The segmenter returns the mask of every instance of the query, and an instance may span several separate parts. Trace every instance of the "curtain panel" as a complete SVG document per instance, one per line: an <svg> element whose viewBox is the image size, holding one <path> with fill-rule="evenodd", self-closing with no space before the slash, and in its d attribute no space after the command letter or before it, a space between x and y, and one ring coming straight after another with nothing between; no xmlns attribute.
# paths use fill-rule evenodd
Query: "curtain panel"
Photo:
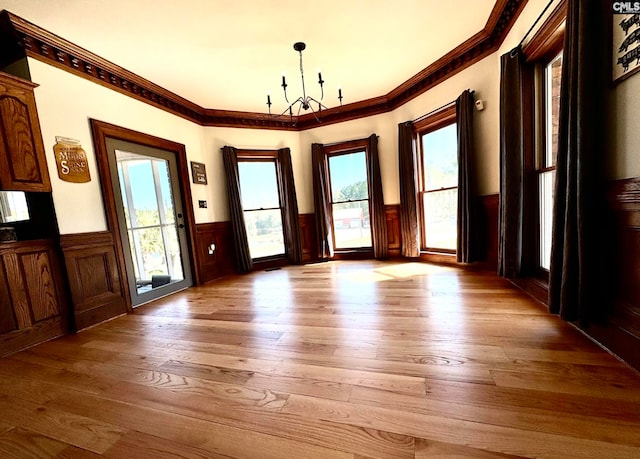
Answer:
<svg viewBox="0 0 640 459"><path fill-rule="evenodd" d="M399 213L401 230L401 256L406 257L420 257L420 233L417 191L418 187L418 164L417 155L414 145L414 130L413 122L409 121L398 124L398 140L400 203Z"/></svg>
<svg viewBox="0 0 640 459"><path fill-rule="evenodd" d="M499 205L499 237L498 274L507 278L515 278L521 273L523 250L524 194L525 137L524 114L524 71L525 59L519 46L501 57L500 106L500 182Z"/></svg>
<svg viewBox="0 0 640 459"><path fill-rule="evenodd" d="M607 278L603 252L602 233L606 223L603 219L604 199L603 192L604 140L606 136L605 97L609 77L606 72L610 67L606 53L607 20L611 13L606 8L610 3L588 0L568 0L561 87L558 143L549 284L549 309L566 320L579 322L584 325L604 315L607 307L605 282Z"/></svg>
<svg viewBox="0 0 640 459"><path fill-rule="evenodd" d="M236 269L242 273L251 271L253 267L252 259L250 254L244 216L241 200L240 182L239 175L237 157L237 150L229 146L222 147L223 160L227 185L230 219L233 236L233 244Z"/></svg>
<svg viewBox="0 0 640 459"><path fill-rule="evenodd" d="M289 148L283 148L278 151L278 166L280 169L280 173L282 189L280 191L281 198L284 209L283 214L283 222L285 249L287 257L290 263L299 265L302 261L302 248L300 231L299 216L294 178L290 150Z"/></svg>
<svg viewBox="0 0 640 459"><path fill-rule="evenodd" d="M330 202L330 193L328 179L328 173L326 159L323 149L323 145L315 143L312 146L312 160L313 188L316 228L318 248L318 255L319 259L324 260L330 259L333 255L333 239L329 208Z"/></svg>
<svg viewBox="0 0 640 459"><path fill-rule="evenodd" d="M368 139L368 144L367 148L369 157L368 166L370 205L370 221L372 233L372 240L374 255L375 259L381 259L388 258L388 249L387 228L380 168L378 148L378 138L376 134L372 134Z"/></svg>
<svg viewBox="0 0 640 459"><path fill-rule="evenodd" d="M458 194L457 217L457 261L465 264L480 260L479 231L475 199L474 152L473 126L474 104L473 93L466 89L456 101L457 142L458 146Z"/></svg>

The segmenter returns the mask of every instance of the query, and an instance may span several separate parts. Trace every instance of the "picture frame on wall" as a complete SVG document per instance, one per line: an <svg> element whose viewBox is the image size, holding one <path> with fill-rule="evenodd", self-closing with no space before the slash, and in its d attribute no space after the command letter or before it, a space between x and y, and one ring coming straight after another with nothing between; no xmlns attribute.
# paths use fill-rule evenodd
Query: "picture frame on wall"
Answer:
<svg viewBox="0 0 640 459"><path fill-rule="evenodd" d="M207 177L206 173L205 164L197 162L191 161L192 176L192 180L194 184L200 184L207 185Z"/></svg>
<svg viewBox="0 0 640 459"><path fill-rule="evenodd" d="M636 1L626 2L615 1L611 3L613 23L612 26L612 55L613 59L612 78L612 82L618 82L623 80L640 71L640 2Z"/></svg>

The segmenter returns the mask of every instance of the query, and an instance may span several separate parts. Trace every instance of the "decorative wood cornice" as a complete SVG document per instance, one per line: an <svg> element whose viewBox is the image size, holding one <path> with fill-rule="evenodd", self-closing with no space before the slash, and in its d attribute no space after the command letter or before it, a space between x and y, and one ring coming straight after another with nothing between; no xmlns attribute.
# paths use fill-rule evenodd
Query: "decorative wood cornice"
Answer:
<svg viewBox="0 0 640 459"><path fill-rule="evenodd" d="M28 56L69 72L203 126L211 126L298 131L389 112L397 108L496 51L526 4L528 0L497 0L484 29L385 95L322 111L321 125L312 114L301 115L293 124L288 116L273 116L262 113L206 109L76 45L25 20L7 11L2 12L3 25L9 24L12 29L3 35L15 38Z"/></svg>

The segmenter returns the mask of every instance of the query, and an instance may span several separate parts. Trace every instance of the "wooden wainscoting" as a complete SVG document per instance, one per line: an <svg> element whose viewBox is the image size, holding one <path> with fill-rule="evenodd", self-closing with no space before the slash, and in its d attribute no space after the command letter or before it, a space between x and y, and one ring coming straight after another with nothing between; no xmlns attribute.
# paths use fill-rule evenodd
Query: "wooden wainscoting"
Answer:
<svg viewBox="0 0 640 459"><path fill-rule="evenodd" d="M76 330L80 330L127 312L126 303L116 260L114 241L111 232L99 232L61 235L61 245L65 260L71 294L72 304Z"/></svg>
<svg viewBox="0 0 640 459"><path fill-rule="evenodd" d="M614 224L612 229L611 240L608 245L611 251L611 261L613 306L608 323L604 326L593 325L584 330L635 368L640 369L640 301L640 177L611 182L608 192L608 202Z"/></svg>
<svg viewBox="0 0 640 459"><path fill-rule="evenodd" d="M478 230L481 234L481 239L483 242L483 257L478 266L483 269L493 271L497 271L498 243L498 228L499 194L493 194L478 197L477 201L478 205ZM387 226L388 248L390 257L397 257L401 256L401 251L402 237L399 218L400 204L385 205L385 210ZM427 257L421 257L426 260L443 263L451 263L451 256L447 255L431 255Z"/></svg>
<svg viewBox="0 0 640 459"><path fill-rule="evenodd" d="M316 261L318 256L315 215L316 214L313 213L309 214L299 214L300 233L302 249L302 259L303 263L308 263Z"/></svg>
<svg viewBox="0 0 640 459"><path fill-rule="evenodd" d="M385 214L387 230L388 251L390 257L399 257L401 254L401 233L399 215L400 204L395 204L393 205L385 205Z"/></svg>
<svg viewBox="0 0 640 459"><path fill-rule="evenodd" d="M230 222L226 221L220 222L197 224L195 228L195 244L196 248L195 259L195 263L198 274L197 278L203 283L207 282L225 275L235 273L233 258L232 241L232 235Z"/></svg>
<svg viewBox="0 0 640 459"><path fill-rule="evenodd" d="M479 196L479 219L481 226L482 235L481 240L484 240L484 255L482 264L485 269L497 272L498 256L499 226L499 194Z"/></svg>

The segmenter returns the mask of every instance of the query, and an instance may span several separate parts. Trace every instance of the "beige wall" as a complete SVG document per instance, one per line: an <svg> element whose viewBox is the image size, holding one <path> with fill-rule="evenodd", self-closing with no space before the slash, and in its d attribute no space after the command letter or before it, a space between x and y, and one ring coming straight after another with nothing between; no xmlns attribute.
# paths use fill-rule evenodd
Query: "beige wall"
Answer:
<svg viewBox="0 0 640 459"><path fill-rule="evenodd" d="M530 0L498 52L494 53L392 112L347 122L296 132L208 127L200 126L38 61L29 58L32 80L40 85L35 91L60 229L62 234L106 230L106 225L89 125L89 117L185 144L188 160L206 163L209 185L192 185L195 216L198 223L228 220L227 200L220 149L224 145L246 148L262 149L291 148L300 213L313 213L310 147L312 142L329 143L367 137L373 133L378 134L384 197L387 204L399 204L399 192L397 150L397 124L420 116L457 98L464 89L476 90L476 98L484 100L485 110L474 114L477 160L478 192L482 195L498 193L499 187L499 99L500 55L517 45L546 4L547 0ZM636 127L640 112L640 76L634 76L614 88L611 99L613 112L611 123L609 174L612 179L640 176L640 130ZM71 184L59 180L53 159L52 147L58 135L79 139L87 153L93 180L86 184ZM199 209L196 202L201 199L208 200L208 209Z"/></svg>

